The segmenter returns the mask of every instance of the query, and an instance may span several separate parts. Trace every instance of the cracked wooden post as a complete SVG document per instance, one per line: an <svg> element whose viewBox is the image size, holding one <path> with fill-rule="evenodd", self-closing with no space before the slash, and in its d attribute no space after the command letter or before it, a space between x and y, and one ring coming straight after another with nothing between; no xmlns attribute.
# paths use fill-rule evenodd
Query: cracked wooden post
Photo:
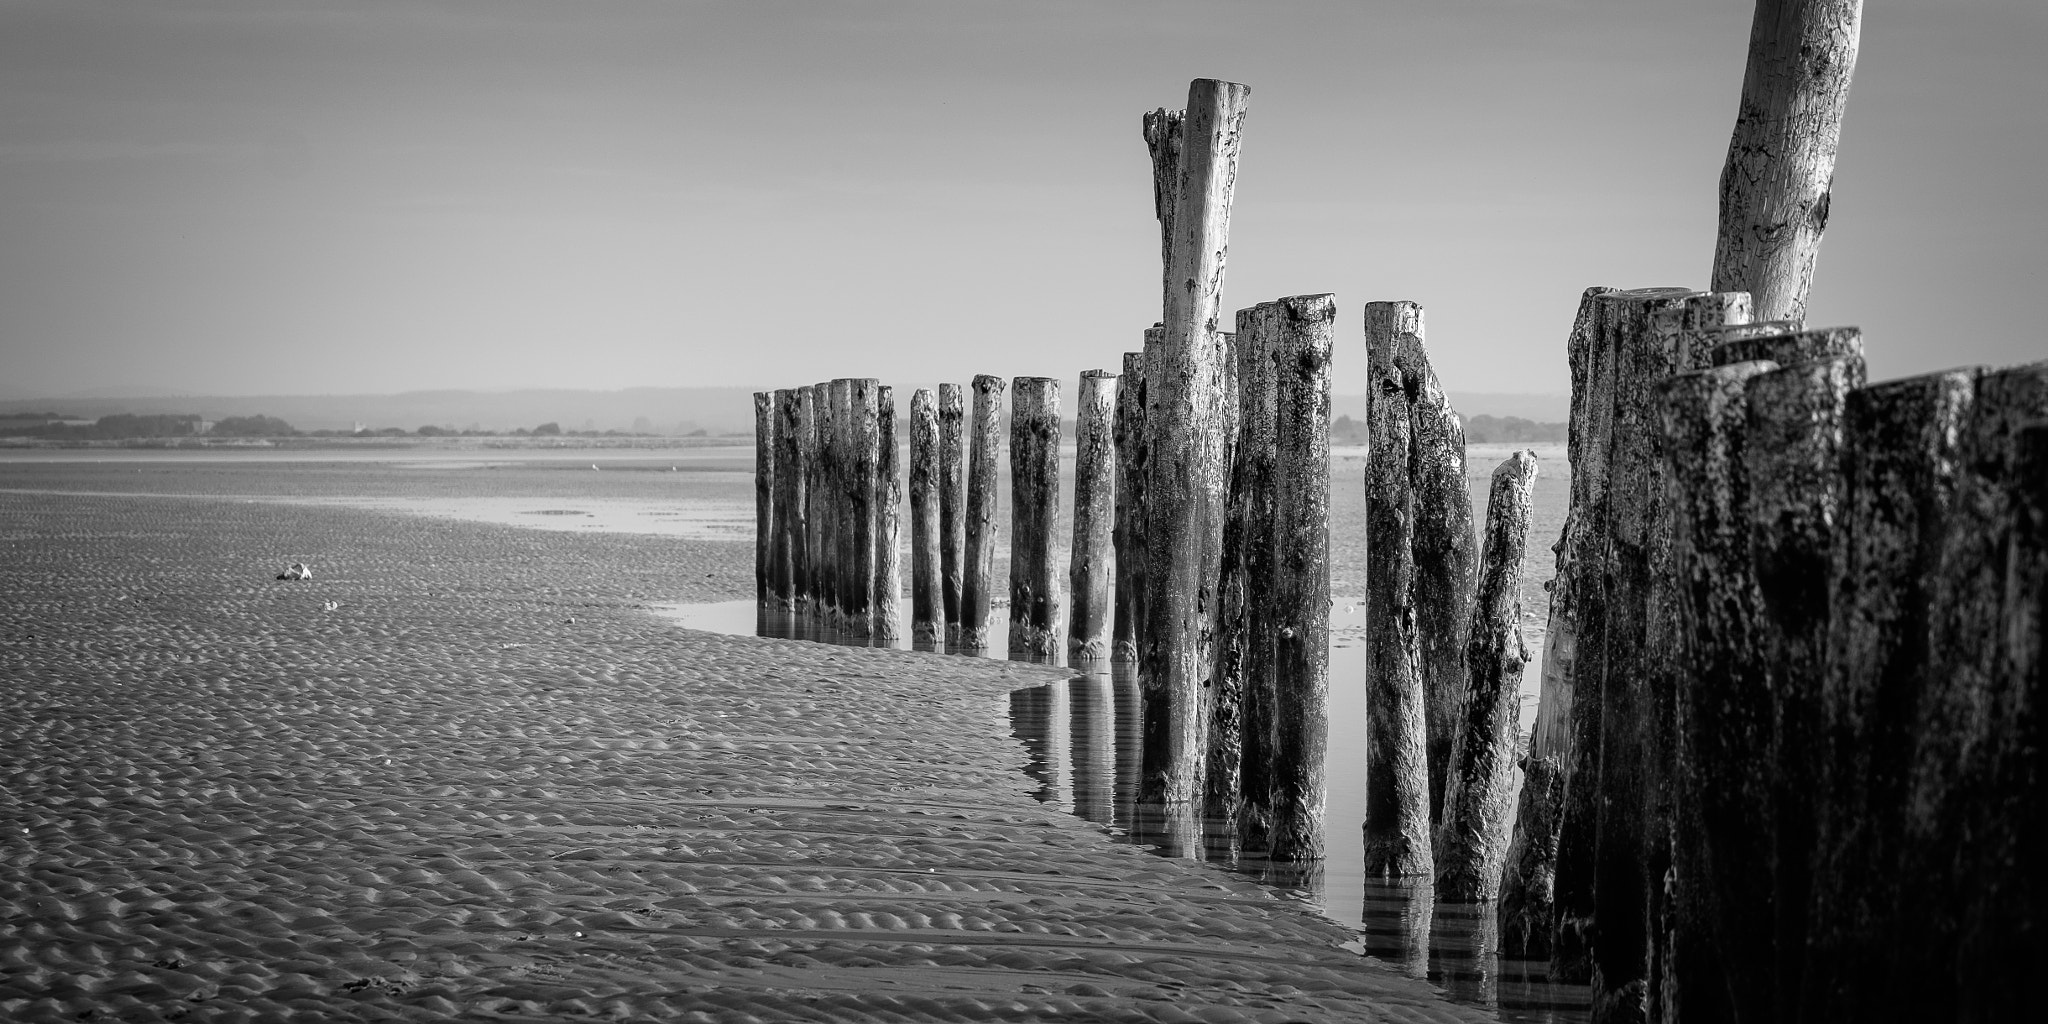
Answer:
<svg viewBox="0 0 2048 1024"><path fill-rule="evenodd" d="M1060 488L1059 455L1061 436L1059 381L1049 377L1018 377L1012 383L1010 460L1012 489L1009 632L1009 652L1048 655L1062 654L1066 600L1060 568L1057 520Z"/></svg>
<svg viewBox="0 0 2048 1024"><path fill-rule="evenodd" d="M1584 290L1567 342L1573 381L1568 452L1571 469L1571 490L1565 527L1553 550L1558 561L1552 582L1539 701L1503 880L1499 908L1501 949L1504 954L1537 959L1548 957L1554 918L1555 868L1566 780L1573 760L1570 723L1575 694L1576 643L1579 595L1596 579L1581 560L1587 557L1604 460L1595 456L1591 428L1601 407L1593 401L1588 384L1596 375L1596 299L1614 289L1597 286Z"/></svg>
<svg viewBox="0 0 2048 1024"><path fill-rule="evenodd" d="M1146 472L1144 429L1146 365L1144 352L1124 352L1115 413L1115 443L1117 458L1117 476L1115 488L1115 581L1112 656L1115 661L1129 663L1138 660L1138 632L1142 622L1142 596L1146 557L1143 494Z"/></svg>
<svg viewBox="0 0 2048 1024"><path fill-rule="evenodd" d="M802 615L814 611L816 560L815 489L817 431L814 387L803 386L795 389L796 490L795 507L800 518L801 528L794 537L792 549L795 562L792 572L795 609Z"/></svg>
<svg viewBox="0 0 2048 1024"><path fill-rule="evenodd" d="M909 442L910 453L909 492L911 515L911 550L912 635L915 645L942 645L946 630L942 601L941 514L941 435L933 390L920 388L913 392L910 409Z"/></svg>
<svg viewBox="0 0 2048 1024"><path fill-rule="evenodd" d="M1198 800L1204 779L1206 703L1202 684L1208 679L1204 635L1210 627L1214 557L1219 548L1225 496L1213 492L1225 476L1220 397L1225 382L1217 320L1241 128L1250 89L1237 84L1199 78L1191 84L1184 116L1171 223L1161 222L1166 253L1162 339L1147 390L1146 434L1149 460L1145 503L1148 558L1139 676L1146 695L1146 798L1184 804Z"/></svg>
<svg viewBox="0 0 2048 1024"><path fill-rule="evenodd" d="M1277 740L1273 710L1274 610L1271 603L1276 529L1275 467L1278 422L1277 387L1280 303L1268 302L1237 311L1235 318L1240 412L1218 578L1214 677L1205 802L1210 817L1223 820L1241 849L1266 849L1269 843L1272 785L1269 762Z"/></svg>
<svg viewBox="0 0 2048 1024"><path fill-rule="evenodd" d="M990 375L976 375L971 383L974 391L967 476L963 570L958 646L971 650L987 649L994 555L998 531L997 511L998 465L1000 455L1002 398L1007 385L1003 378Z"/></svg>
<svg viewBox="0 0 2048 1024"><path fill-rule="evenodd" d="M776 422L776 491L777 527L772 573L778 609L792 612L796 607L803 527L801 498L802 492L800 446L797 432L800 420L796 389L780 389L775 392Z"/></svg>
<svg viewBox="0 0 2048 1024"><path fill-rule="evenodd" d="M830 383L821 382L813 386L816 431L813 473L809 496L813 511L808 521L816 538L813 542L813 619L820 624L829 624L837 607L836 552L837 512L836 491L836 430Z"/></svg>
<svg viewBox="0 0 2048 1024"><path fill-rule="evenodd" d="M1267 802L1271 810L1269 857L1279 862L1320 860L1323 856L1327 782L1324 765L1328 739L1328 627L1330 603L1329 534L1329 445L1331 366L1336 309L1331 294L1286 297L1277 303L1274 494L1275 508L1271 587L1275 642L1273 669L1275 739L1270 756Z"/></svg>
<svg viewBox="0 0 2048 1024"><path fill-rule="evenodd" d="M1437 897L1452 900L1492 900L1498 896L1507 849L1509 820L1514 808L1514 771L1517 754L1520 680L1528 655L1520 624L1522 608L1519 594L1533 487L1538 471L1535 453L1524 450L1503 461L1492 473L1478 582L1468 630L1466 663L1470 679L1469 694L1454 742L1442 816L1434 846Z"/></svg>
<svg viewBox="0 0 2048 1024"><path fill-rule="evenodd" d="M902 637L901 597L903 586L901 551L901 516L903 485L899 462L893 387L883 385L876 388L876 453L875 569L871 616L871 633L878 646L889 646Z"/></svg>
<svg viewBox="0 0 2048 1024"><path fill-rule="evenodd" d="M1477 560L1470 493L1466 479L1465 437L1462 426L1430 364L1424 342L1422 310L1417 306L1413 346L1399 346L1394 353L1410 393L1411 436L1410 481L1415 509L1412 539L1415 577L1412 590L1419 668L1424 700L1431 823L1439 822L1451 754L1468 685L1465 656Z"/></svg>
<svg viewBox="0 0 2048 1024"><path fill-rule="evenodd" d="M1738 112L1719 187L1719 214L1711 290L1751 292L1758 319L1803 319L1815 262L1828 219L1834 164L1859 41L1862 0L1757 0Z"/></svg>
<svg viewBox="0 0 2048 1024"><path fill-rule="evenodd" d="M966 459L964 389L960 384L943 383L939 386L937 413L939 436L938 462L939 564L941 577L940 606L947 644L958 644L962 614L962 596L965 550L967 495L964 476Z"/></svg>
<svg viewBox="0 0 2048 1024"><path fill-rule="evenodd" d="M1115 372L1098 369L1081 373L1076 406L1076 459L1069 590L1071 596L1068 648L1070 660L1102 660L1110 655L1112 578L1117 568L1114 546L1116 448L1113 423L1119 378Z"/></svg>
<svg viewBox="0 0 2048 1024"><path fill-rule="evenodd" d="M1426 713L1415 607L1413 549L1416 512L1410 465L1413 442L1412 408L1398 349L1419 343L1421 308L1413 302L1369 302L1364 309L1364 327L1369 367L1367 491L1367 761L1364 869L1369 877L1433 876L1433 852L1430 822Z"/></svg>
<svg viewBox="0 0 2048 1024"><path fill-rule="evenodd" d="M757 602L762 608L770 607L774 600L772 573L774 540L778 525L775 504L775 422L772 392L754 392L756 462L755 467L755 493L757 525L755 571L757 588Z"/></svg>
<svg viewBox="0 0 2048 1024"><path fill-rule="evenodd" d="M834 595L831 624L834 629L848 630L853 607L852 592L856 569L852 555L853 535L852 487L854 451L852 379L839 377L831 382L833 449L831 491L834 517L833 552Z"/></svg>
<svg viewBox="0 0 2048 1024"><path fill-rule="evenodd" d="M871 378L855 378L850 386L851 428L851 453L848 495L852 526L849 547L852 567L846 628L856 639L873 637L873 600L877 578L877 521L879 452L878 381Z"/></svg>

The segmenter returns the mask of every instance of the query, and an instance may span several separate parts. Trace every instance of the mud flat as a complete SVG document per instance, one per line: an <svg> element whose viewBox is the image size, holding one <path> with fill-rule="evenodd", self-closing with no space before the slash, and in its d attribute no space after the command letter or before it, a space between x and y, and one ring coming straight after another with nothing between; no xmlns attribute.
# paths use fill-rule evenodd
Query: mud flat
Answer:
<svg viewBox="0 0 2048 1024"><path fill-rule="evenodd" d="M750 548L742 544L492 526L344 507L182 497L0 492L0 1020L351 1020L644 1018L688 1020L1485 1020L1340 948L1353 933L1218 871L1145 853L1033 798L1024 745L1007 735L1010 691L1064 676L1039 666L677 631L642 609L649 603L728 600L751 592ZM287 561L311 563L312 581L273 580Z"/></svg>

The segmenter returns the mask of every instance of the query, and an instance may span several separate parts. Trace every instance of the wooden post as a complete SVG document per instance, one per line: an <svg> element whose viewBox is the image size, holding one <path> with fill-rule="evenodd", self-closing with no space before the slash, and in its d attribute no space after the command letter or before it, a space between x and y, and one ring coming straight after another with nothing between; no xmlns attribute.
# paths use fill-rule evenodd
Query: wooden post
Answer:
<svg viewBox="0 0 2048 1024"><path fill-rule="evenodd" d="M1424 341L1422 309L1415 309L1414 344L1397 346L1394 353L1408 390L1411 421L1410 484L1414 509L1412 538L1414 578L1410 595L1416 618L1415 631L1424 701L1431 823L1439 822L1453 743L1458 732L1469 681L1465 659L1477 560L1470 493L1466 479L1465 439L1462 425L1430 365Z"/></svg>
<svg viewBox="0 0 2048 1024"><path fill-rule="evenodd" d="M881 385L876 388L875 576L870 618L872 636L879 646L891 645L902 636L901 594L903 590L900 525L903 485L899 462L893 387Z"/></svg>
<svg viewBox="0 0 2048 1024"><path fill-rule="evenodd" d="M857 638L873 637L873 600L877 578L877 514L879 451L879 382L871 378L852 379L850 389L851 422L850 427L851 451L848 495L852 526L849 547L852 567L846 629Z"/></svg>
<svg viewBox="0 0 2048 1024"><path fill-rule="evenodd" d="M1066 600L1058 567L1059 450L1061 437L1059 381L1049 377L1018 377L1012 382L1010 459L1012 488L1009 633L1008 648L1013 653L1051 655L1063 653Z"/></svg>
<svg viewBox="0 0 2048 1024"><path fill-rule="evenodd" d="M1225 476L1223 424L1217 421L1224 378L1216 326L1242 122L1250 89L1236 84L1200 78L1189 86L1171 223L1162 225L1167 237L1162 341L1147 395L1146 435L1148 443L1146 621L1141 638L1140 679L1146 693L1147 797L1177 804L1197 800L1204 777L1206 710L1202 684L1209 676L1202 648L1216 581L1203 577L1219 547L1225 496L1213 491Z"/></svg>
<svg viewBox="0 0 2048 1024"><path fill-rule="evenodd" d="M1279 338L1276 352L1275 523L1271 587L1275 643L1273 672L1275 740L1270 753L1267 802L1272 814L1269 855L1275 862L1321 860L1327 791L1324 763L1328 739L1328 623L1330 611L1329 528L1329 445L1331 366L1336 309L1331 294L1286 297L1278 303Z"/></svg>
<svg viewBox="0 0 2048 1024"><path fill-rule="evenodd" d="M939 552L941 580L941 609L947 643L960 643L959 625L963 620L962 601L967 499L964 475L966 448L964 440L965 405L963 387L957 384L944 383L939 386L937 412L939 435L938 471L939 505Z"/></svg>
<svg viewBox="0 0 2048 1024"><path fill-rule="evenodd" d="M1552 584L1538 709L1504 875L1499 910L1502 953L1525 958L1547 958L1554 919L1555 871L1566 779L1574 759L1570 721L1574 704L1579 595L1597 579L1581 561L1589 557L1597 495L1605 481L1599 476L1605 461L1597 456L1591 430L1605 411L1593 398L1590 383L1599 377L1596 299L1614 289L1596 286L1584 290L1567 342L1573 380L1568 454L1571 467L1571 490L1565 529L1554 547L1557 568Z"/></svg>
<svg viewBox="0 0 2048 1024"><path fill-rule="evenodd" d="M833 501L833 416L829 382L821 382L810 387L812 402L813 439L807 496L807 544L811 557L811 618L818 623L829 622L836 600L836 579L832 571L836 525L836 506Z"/></svg>
<svg viewBox="0 0 2048 1024"><path fill-rule="evenodd" d="M1007 385L1003 378L990 375L977 375L972 382L974 393L965 510L965 539L958 646L972 650L986 649L995 545L997 541L997 469L1001 443L1000 427L1002 398Z"/></svg>
<svg viewBox="0 0 2048 1024"><path fill-rule="evenodd" d="M755 495L757 514L756 560L757 603L762 607L770 607L774 599L772 575L774 538L778 527L775 505L775 422L772 392L754 392L754 403L756 438Z"/></svg>
<svg viewBox="0 0 2048 1024"><path fill-rule="evenodd" d="M1081 373L1076 406L1076 458L1070 577L1071 604L1068 647L1071 660L1102 660L1110 655L1112 578L1117 570L1113 540L1117 451L1113 431L1119 375L1112 371L1097 369Z"/></svg>
<svg viewBox="0 0 2048 1024"><path fill-rule="evenodd" d="M1413 420L1410 395L1398 349L1419 345L1422 309L1413 302L1368 302L1365 308L1364 327L1369 367L1368 420L1370 435L1367 474L1367 741L1368 747L1364 865L1368 877L1433 876L1425 704L1415 606L1413 550L1416 511L1410 465L1413 448Z"/></svg>
<svg viewBox="0 0 2048 1024"><path fill-rule="evenodd" d="M1815 262L1828 219L1833 170L1859 40L1862 0L1757 0L1737 118L1720 183L1719 224L1713 266L1711 290L1752 292L1757 319L1803 319Z"/></svg>
<svg viewBox="0 0 2048 1024"><path fill-rule="evenodd" d="M937 645L943 642L946 628L942 605L941 510L941 437L934 393L929 389L916 389L911 399L910 438L910 497L912 532L912 634L914 643Z"/></svg>
<svg viewBox="0 0 2048 1024"><path fill-rule="evenodd" d="M1533 452L1519 451L1500 464L1491 476L1484 545L1468 634L1466 663L1470 677L1469 696L1454 740L1442 817L1435 843L1437 897L1453 900L1492 900L1498 896L1507 847L1509 818L1514 808L1513 778L1517 752L1520 680L1528 655L1520 625L1522 607L1519 594L1537 460Z"/></svg>
<svg viewBox="0 0 2048 1024"><path fill-rule="evenodd" d="M1241 849L1265 849L1270 841L1270 760L1277 737L1273 715L1273 588L1276 519L1275 468L1278 421L1276 360L1280 341L1280 303L1262 303L1235 313L1240 412L1218 581L1214 679L1205 800L1208 815L1231 827Z"/></svg>
<svg viewBox="0 0 2048 1024"><path fill-rule="evenodd" d="M803 527L801 498L802 492L800 446L798 435L799 415L797 392L791 388L775 391L776 423L776 492L777 524L772 573L777 608L794 611L798 591L797 574L801 560L800 549Z"/></svg>
<svg viewBox="0 0 2048 1024"><path fill-rule="evenodd" d="M856 569L852 555L853 518L851 504L853 449L853 431L852 380L839 377L830 383L832 411L831 421L833 458L829 468L832 475L829 483L834 521L832 564L834 591L830 624L835 629L847 629L853 605L851 594Z"/></svg>
<svg viewBox="0 0 2048 1024"><path fill-rule="evenodd" d="M1115 442L1117 454L1115 557L1116 572L1112 659L1130 664L1138 661L1138 635L1144 618L1142 612L1143 582L1147 564L1143 494L1147 471L1144 425L1147 371L1145 351L1124 353L1117 401ZM1157 351L1157 343L1147 342L1147 349Z"/></svg>
<svg viewBox="0 0 2048 1024"><path fill-rule="evenodd" d="M793 545L795 564L792 572L795 589L795 606L802 614L814 613L817 545L815 481L817 449L816 389L810 385L796 389L797 417L795 432L797 445L796 477L798 490L795 506L800 516L801 528Z"/></svg>

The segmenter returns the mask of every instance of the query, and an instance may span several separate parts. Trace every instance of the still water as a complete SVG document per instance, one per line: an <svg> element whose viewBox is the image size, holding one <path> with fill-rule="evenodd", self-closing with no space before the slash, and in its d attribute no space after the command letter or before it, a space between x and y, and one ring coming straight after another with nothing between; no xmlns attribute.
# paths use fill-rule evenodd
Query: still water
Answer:
<svg viewBox="0 0 2048 1024"><path fill-rule="evenodd" d="M1362 609L1340 604L1332 608L1331 628L1326 861L1313 866L1275 865L1234 852L1226 831L1210 820L1177 819L1136 799L1142 760L1141 704L1133 665L1084 661L1062 682L1016 690L1009 696L1012 733L1026 746L1039 799L1101 826L1112 835L1167 856L1203 859L1252 878L1359 932L1356 949L1414 977L1429 979L1456 1001L1497 1011L1502 1022L1573 1022L1586 1020L1586 987L1549 983L1546 963L1499 956L1494 905L1436 901L1428 884L1401 884L1366 879L1362 871L1365 751L1365 675ZM763 611L752 601L665 607L660 611L688 629L862 646L875 645L790 613ZM995 608L988 650L943 649L899 640L896 648L930 650L937 656L1004 657L1063 665L1063 659L1007 654L1007 609ZM1523 727L1534 713L1533 693L1525 693Z"/></svg>

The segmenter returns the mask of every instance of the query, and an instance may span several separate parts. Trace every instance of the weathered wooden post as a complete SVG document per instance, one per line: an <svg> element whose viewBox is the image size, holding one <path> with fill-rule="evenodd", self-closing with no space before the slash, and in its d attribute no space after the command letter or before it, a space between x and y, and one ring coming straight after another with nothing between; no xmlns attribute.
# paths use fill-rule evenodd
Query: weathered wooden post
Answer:
<svg viewBox="0 0 2048 1024"><path fill-rule="evenodd" d="M1081 373L1076 406L1076 459L1070 576L1069 655L1072 660L1102 660L1110 655L1112 578L1117 568L1113 544L1116 456L1113 423L1119 377L1114 371L1095 369Z"/></svg>
<svg viewBox="0 0 2048 1024"><path fill-rule="evenodd" d="M1409 391L1397 349L1419 343L1422 310L1413 302L1370 302L1365 306L1364 325L1370 374L1368 417L1370 440L1366 486L1368 503L1367 530L1368 598L1367 602L1368 746L1364 864L1368 877L1433 876L1425 705L1416 622L1413 552L1416 511L1410 469L1414 430Z"/></svg>
<svg viewBox="0 0 2048 1024"><path fill-rule="evenodd" d="M814 485L816 469L816 422L815 389L807 385L795 389L796 415L794 434L796 441L796 504L800 525L792 546L794 562L792 576L795 590L794 606L801 615L814 611L816 542Z"/></svg>
<svg viewBox="0 0 2048 1024"><path fill-rule="evenodd" d="M1117 400L1115 445L1117 454L1115 557L1116 572L1113 659L1131 664L1138 660L1138 634L1144 620L1142 612L1143 581L1148 562L1145 543L1145 517L1143 493L1148 471L1144 427L1147 369L1145 351L1124 353ZM1147 350L1157 352L1157 344L1148 339Z"/></svg>
<svg viewBox="0 0 2048 1024"><path fill-rule="evenodd" d="M1182 129L1171 221L1161 220L1166 252L1163 334L1147 392L1146 433L1148 447L1146 621L1141 637L1140 679L1146 693L1147 797L1186 804L1198 799L1204 779L1206 704L1202 683L1209 677L1204 647L1215 583L1211 572L1220 541L1226 471L1220 400L1224 377L1216 326L1236 165L1249 87L1201 78L1191 83ZM1155 145L1155 172L1165 166ZM1169 120L1161 112L1147 124Z"/></svg>
<svg viewBox="0 0 2048 1024"><path fill-rule="evenodd" d="M1596 375L1596 299L1614 289L1597 286L1584 290L1567 342L1573 381L1570 421L1571 492L1565 529L1554 547L1558 565L1552 583L1539 701L1503 882L1499 910L1502 953L1528 958L1548 957L1554 917L1555 870L1567 775L1574 759L1570 723L1574 697L1579 595L1598 581L1586 559L1595 525L1596 496L1604 485L1604 460L1597 452L1591 431L1597 416L1605 416L1586 386Z"/></svg>
<svg viewBox="0 0 2048 1024"><path fill-rule="evenodd" d="M1270 589L1275 584L1274 565L1276 520L1275 469L1278 421L1277 390L1280 303L1262 303L1235 313L1240 413L1218 579L1215 661L1205 802L1209 816L1232 822L1241 848L1262 849L1269 844L1272 753L1277 740L1273 688L1274 632Z"/></svg>
<svg viewBox="0 0 2048 1024"><path fill-rule="evenodd" d="M847 629L853 606L852 595L856 569L852 555L853 537L852 487L854 452L852 379L839 377L831 382L833 458L830 467L832 477L830 484L834 520L832 557L834 584L831 626L836 629Z"/></svg>
<svg viewBox="0 0 2048 1024"><path fill-rule="evenodd" d="M1453 900L1492 900L1498 896L1507 848L1509 819L1514 810L1520 680L1528 655L1520 624L1522 608L1519 592L1537 464L1533 451L1519 451L1500 464L1491 476L1485 535L1468 635L1466 663L1470 677L1469 695L1454 742L1442 816L1434 847L1438 897Z"/></svg>
<svg viewBox="0 0 2048 1024"><path fill-rule="evenodd" d="M774 599L772 584L773 545L778 523L775 506L775 421L772 392L755 392L754 399L756 437L755 496L757 512L756 563L757 602L764 608L769 607Z"/></svg>
<svg viewBox="0 0 2048 1024"><path fill-rule="evenodd" d="M875 572L871 616L873 639L881 646L891 645L902 636L901 593L903 589L900 522L903 492L903 483L899 465L894 394L892 387L883 385L876 388L876 452Z"/></svg>
<svg viewBox="0 0 2048 1024"><path fill-rule="evenodd" d="M965 550L967 495L965 483L965 405L963 387L957 384L943 383L939 386L937 414L939 434L938 473L940 594L946 643L959 643Z"/></svg>
<svg viewBox="0 0 2048 1024"><path fill-rule="evenodd" d="M1415 630L1424 698L1431 821L1439 821L1452 748L1469 683L1465 659L1477 558L1470 494L1466 480L1465 435L1462 427L1430 364L1424 342L1422 309L1416 306L1414 344L1397 346L1394 353L1408 388L1411 423L1410 484L1414 509L1412 541L1414 576L1410 597L1416 617Z"/></svg>
<svg viewBox="0 0 2048 1024"><path fill-rule="evenodd" d="M1001 442L1000 426L1002 398L1007 385L1003 378L990 375L977 375L971 383L974 391L965 511L965 539L960 615L959 647L978 651L987 648L995 545L997 541L997 476Z"/></svg>
<svg viewBox="0 0 2048 1024"><path fill-rule="evenodd" d="M1327 792L1324 764L1328 731L1328 624L1330 601L1328 550L1330 378L1336 308L1331 294L1287 297L1277 303L1279 338L1276 350L1275 520L1272 591L1275 646L1273 668L1275 739L1269 756L1270 857L1278 862L1316 860L1323 856L1323 823Z"/></svg>
<svg viewBox="0 0 2048 1024"><path fill-rule="evenodd" d="M832 572L836 526L836 506L833 501L834 430L830 386L826 381L810 386L813 434L807 490L807 538L811 567L811 618L818 623L828 623L836 604L836 578Z"/></svg>
<svg viewBox="0 0 2048 1024"><path fill-rule="evenodd" d="M879 381L868 377L851 380L850 399L852 418L850 429L851 451L848 495L852 525L850 551L853 570L848 593L847 629L856 637L873 637L873 600L877 578L877 518L880 447L879 414Z"/></svg>
<svg viewBox="0 0 2048 1024"><path fill-rule="evenodd" d="M800 548L803 529L801 498L802 492L800 446L798 437L799 415L797 392L791 388L774 391L776 422L776 491L777 527L772 569L772 580L778 609L794 610L798 591L797 572L801 561Z"/></svg>
<svg viewBox="0 0 2048 1024"><path fill-rule="evenodd" d="M1010 597L1008 644L1009 652L1048 655L1063 653L1066 604L1059 558L1057 511L1059 504L1059 451L1061 435L1059 381L1047 377L1018 377L1012 382L1010 459L1012 490L1009 587Z"/></svg>
<svg viewBox="0 0 2048 1024"><path fill-rule="evenodd" d="M1719 219L1711 286L1714 291L1747 291L1753 294L1757 319L1803 319L1807 296L1829 210L1834 164L1859 41L1862 0L1757 0L1738 115L1720 182Z"/></svg>
<svg viewBox="0 0 2048 1024"><path fill-rule="evenodd" d="M940 460L941 437L934 393L922 388L913 392L909 430L912 555L911 585L912 597L912 633L914 644L942 644L946 628L943 614L942 591Z"/></svg>

